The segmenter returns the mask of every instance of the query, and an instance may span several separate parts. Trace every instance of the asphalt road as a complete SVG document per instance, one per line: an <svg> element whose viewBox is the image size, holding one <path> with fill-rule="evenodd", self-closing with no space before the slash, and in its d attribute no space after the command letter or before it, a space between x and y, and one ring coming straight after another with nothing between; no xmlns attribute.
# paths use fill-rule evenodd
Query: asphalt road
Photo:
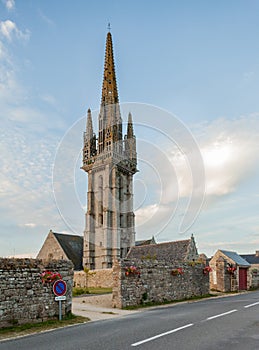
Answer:
<svg viewBox="0 0 259 350"><path fill-rule="evenodd" d="M26 337L0 342L0 350L29 350L33 349L38 350L125 350L129 349L150 350L214 350L218 349L231 350L259 350L259 291L244 294L200 301L150 309L141 312L115 319L93 322Z"/></svg>

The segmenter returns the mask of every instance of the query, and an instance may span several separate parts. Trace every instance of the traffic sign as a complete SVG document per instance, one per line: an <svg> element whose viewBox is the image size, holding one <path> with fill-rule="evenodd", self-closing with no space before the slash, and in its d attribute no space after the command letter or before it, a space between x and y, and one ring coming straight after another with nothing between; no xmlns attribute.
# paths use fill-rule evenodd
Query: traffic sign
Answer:
<svg viewBox="0 0 259 350"><path fill-rule="evenodd" d="M62 301L66 300L66 296L65 295L63 296L57 296L55 297L55 301Z"/></svg>
<svg viewBox="0 0 259 350"><path fill-rule="evenodd" d="M53 291L56 296L62 296L66 294L67 286L65 281L61 280L57 280L57 282L56 280L53 286Z"/></svg>

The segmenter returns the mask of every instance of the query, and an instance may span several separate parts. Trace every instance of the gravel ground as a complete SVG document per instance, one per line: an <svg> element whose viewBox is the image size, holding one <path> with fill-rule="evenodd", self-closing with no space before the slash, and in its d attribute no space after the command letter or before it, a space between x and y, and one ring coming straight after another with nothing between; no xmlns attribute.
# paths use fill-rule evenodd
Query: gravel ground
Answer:
<svg viewBox="0 0 259 350"><path fill-rule="evenodd" d="M112 294L96 295L86 295L73 298L72 305L72 312L76 315L82 316L90 318L91 321L95 321L112 318L119 317L133 313L139 311L135 310L134 311L130 310L124 310L112 308Z"/></svg>
<svg viewBox="0 0 259 350"><path fill-rule="evenodd" d="M110 294L96 295L86 295L73 298L73 302L77 302L84 303L91 305L93 305L108 308L112 308L112 293L108 293Z"/></svg>

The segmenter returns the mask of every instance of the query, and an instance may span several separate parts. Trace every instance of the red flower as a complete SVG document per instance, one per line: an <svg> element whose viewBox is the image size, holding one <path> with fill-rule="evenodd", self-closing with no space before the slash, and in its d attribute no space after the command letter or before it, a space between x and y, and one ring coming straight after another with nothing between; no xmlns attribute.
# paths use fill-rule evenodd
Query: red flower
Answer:
<svg viewBox="0 0 259 350"><path fill-rule="evenodd" d="M210 272L212 272L212 268L210 266L206 266L203 270L203 273L206 274Z"/></svg>
<svg viewBox="0 0 259 350"><path fill-rule="evenodd" d="M232 274L236 271L236 267L232 266L229 266L227 269L230 274Z"/></svg>
<svg viewBox="0 0 259 350"><path fill-rule="evenodd" d="M175 268L177 269L173 269L171 272L171 273L173 276L180 275L184 274L184 272L182 268Z"/></svg>
<svg viewBox="0 0 259 350"><path fill-rule="evenodd" d="M128 267L125 267L125 272L126 270L125 275L127 276L132 275L136 274L134 275L139 275L140 277L140 272L137 268L137 267L132 265Z"/></svg>
<svg viewBox="0 0 259 350"><path fill-rule="evenodd" d="M61 275L59 273L50 271L45 271L43 272L42 272L40 276L42 280L43 285L44 284L47 283L51 283L57 280L62 279Z"/></svg>

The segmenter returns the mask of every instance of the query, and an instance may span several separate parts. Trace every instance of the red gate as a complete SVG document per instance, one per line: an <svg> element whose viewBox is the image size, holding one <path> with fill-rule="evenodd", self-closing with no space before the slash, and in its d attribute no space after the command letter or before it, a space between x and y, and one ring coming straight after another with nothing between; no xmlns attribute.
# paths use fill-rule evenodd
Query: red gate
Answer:
<svg viewBox="0 0 259 350"><path fill-rule="evenodd" d="M247 290L247 269L245 268L239 268L239 290Z"/></svg>

